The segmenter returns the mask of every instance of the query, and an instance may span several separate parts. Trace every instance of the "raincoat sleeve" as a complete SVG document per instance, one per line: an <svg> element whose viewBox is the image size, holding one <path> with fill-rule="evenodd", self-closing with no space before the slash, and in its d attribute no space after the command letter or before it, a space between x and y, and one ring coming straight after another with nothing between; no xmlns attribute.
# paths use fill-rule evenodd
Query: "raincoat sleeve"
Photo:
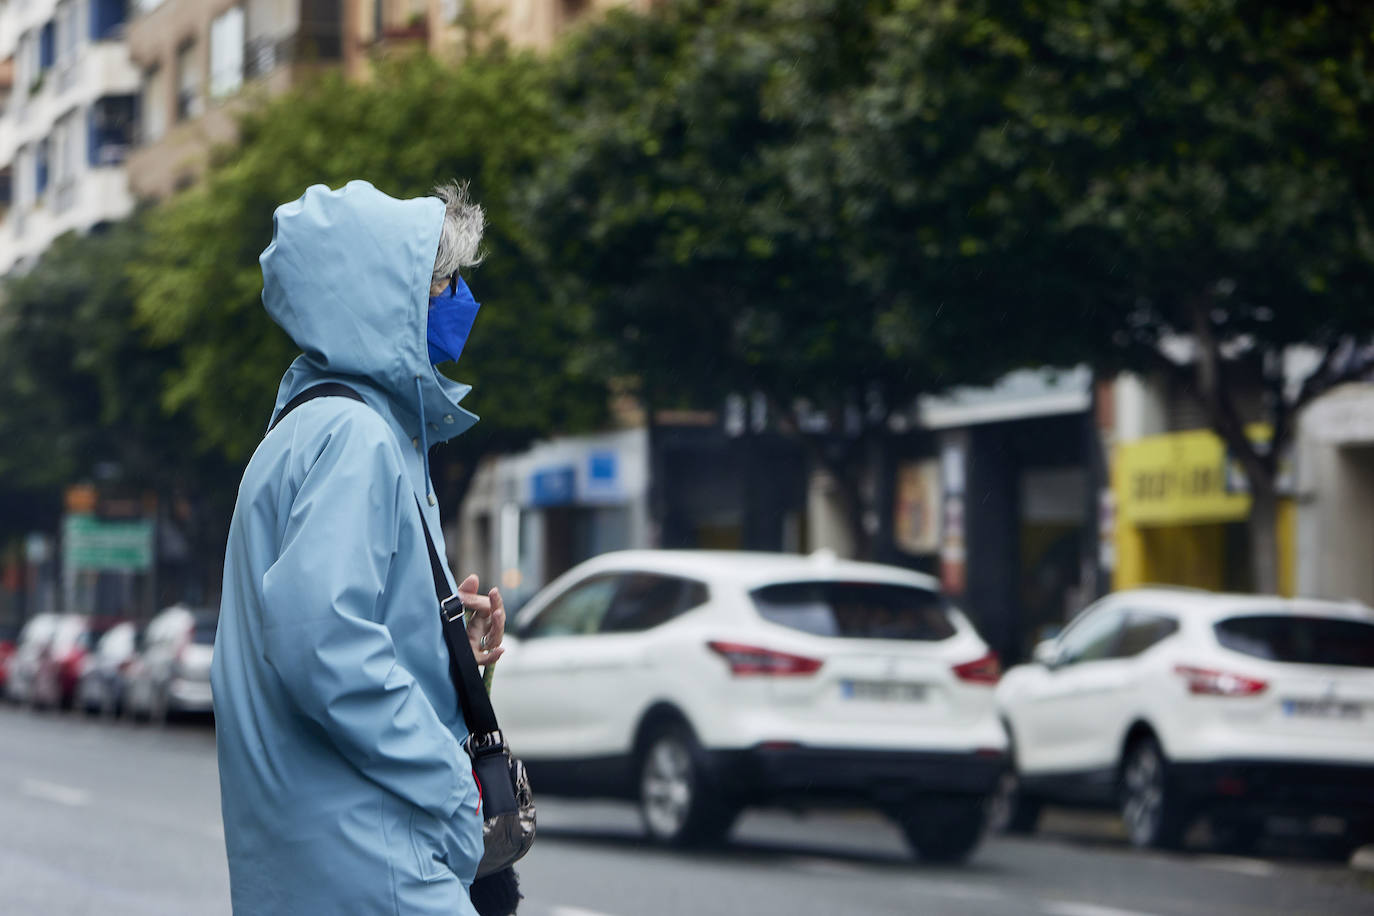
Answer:
<svg viewBox="0 0 1374 916"><path fill-rule="evenodd" d="M459 764L466 756L409 671L399 663L390 631L377 620L379 602L390 577L398 540L401 500L409 492L391 434L378 417L358 416L332 431L305 474L292 504L278 556L263 578L265 655L292 700L304 714L321 726L346 758L373 782L440 817L452 818L469 788Z"/></svg>

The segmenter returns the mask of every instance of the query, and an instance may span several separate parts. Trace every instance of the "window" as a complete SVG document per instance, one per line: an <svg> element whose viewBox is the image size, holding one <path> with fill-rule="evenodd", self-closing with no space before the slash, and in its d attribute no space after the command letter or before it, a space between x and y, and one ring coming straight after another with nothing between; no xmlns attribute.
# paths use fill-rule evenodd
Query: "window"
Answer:
<svg viewBox="0 0 1374 916"><path fill-rule="evenodd" d="M141 138L144 143L156 142L165 134L167 126L167 95L166 76L161 67L156 66L145 71L142 86L142 123Z"/></svg>
<svg viewBox="0 0 1374 916"><path fill-rule="evenodd" d="M647 630L665 623L687 610L703 604L707 599L707 589L703 583L675 577L646 573L630 573L621 577L621 584L601 627L602 632L634 632Z"/></svg>
<svg viewBox="0 0 1374 916"><path fill-rule="evenodd" d="M24 93L32 93L37 91L41 74L38 33L30 29L20 36L17 53L19 85Z"/></svg>
<svg viewBox="0 0 1374 916"><path fill-rule="evenodd" d="M50 144L51 156L50 168L55 194L54 208L60 213L74 204L74 189L80 158L84 153L84 133L82 127L84 122L79 111L73 110L59 118L55 124Z"/></svg>
<svg viewBox="0 0 1374 916"><path fill-rule="evenodd" d="M1165 615L1141 612L1131 612L1128 617L1115 653L1116 657L1129 658L1140 654L1177 632L1179 628L1177 620Z"/></svg>
<svg viewBox="0 0 1374 916"><path fill-rule="evenodd" d="M210 31L210 93L213 98L220 98L233 94L242 86L244 74L245 28L243 7L236 6L229 9L212 21Z"/></svg>
<svg viewBox="0 0 1374 916"><path fill-rule="evenodd" d="M1280 615L1253 615L1226 619L1215 624L1214 629L1218 642L1227 649L1259 658L1288 663L1374 668L1374 624L1345 619Z"/></svg>
<svg viewBox="0 0 1374 916"><path fill-rule="evenodd" d="M39 70L46 70L55 64L56 48L56 26L54 20L49 20L42 28L39 34Z"/></svg>
<svg viewBox="0 0 1374 916"><path fill-rule="evenodd" d="M126 6L123 0L92 0L91 5L90 38L95 41L99 41L116 38L116 30L124 23L126 16Z"/></svg>
<svg viewBox="0 0 1374 916"><path fill-rule="evenodd" d="M177 83L176 112L178 122L199 116L201 112L200 77L195 42L189 41L182 45L177 54Z"/></svg>
<svg viewBox="0 0 1374 916"><path fill-rule="evenodd" d="M96 100L90 110L90 133L89 162L94 167L111 166L121 164L127 157L133 134L137 99L132 95L106 96Z"/></svg>
<svg viewBox="0 0 1374 916"><path fill-rule="evenodd" d="M535 638L557 636L588 635L596 633L609 609L619 583L619 578L611 574L592 578L572 587L548 605L522 634L524 638Z"/></svg>
<svg viewBox="0 0 1374 916"><path fill-rule="evenodd" d="M822 636L927 641L944 640L956 634L944 597L935 592L911 586L865 582L816 581L771 585L754 590L751 595L760 614L767 620L794 629Z"/></svg>
<svg viewBox="0 0 1374 916"><path fill-rule="evenodd" d="M45 193L48 185L50 170L50 155L51 143L46 137L37 144L35 152L34 182L35 198L40 197Z"/></svg>
<svg viewBox="0 0 1374 916"><path fill-rule="evenodd" d="M1124 614L1120 608L1102 607L1088 610L1085 615L1072 625L1060 640L1058 663L1064 665L1107 659L1112 656L1119 639L1124 621Z"/></svg>
<svg viewBox="0 0 1374 916"><path fill-rule="evenodd" d="M62 0L57 5L54 16L56 36L55 63L60 66L69 66L75 62L79 43L78 8L74 0Z"/></svg>

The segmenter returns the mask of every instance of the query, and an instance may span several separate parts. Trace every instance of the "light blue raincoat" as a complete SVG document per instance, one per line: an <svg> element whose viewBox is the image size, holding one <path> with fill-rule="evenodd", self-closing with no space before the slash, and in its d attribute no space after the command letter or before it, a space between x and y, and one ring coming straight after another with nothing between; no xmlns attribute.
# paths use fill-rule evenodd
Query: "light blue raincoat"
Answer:
<svg viewBox="0 0 1374 916"><path fill-rule="evenodd" d="M445 208L437 198L396 200L357 180L337 192L320 185L275 211L273 241L261 255L266 309L304 351L282 379L274 416L294 395L325 380L346 383L366 399L322 398L296 408L261 442L242 479L228 541L220 621L212 669L223 815L234 911L242 916L341 914L473 914L467 892L482 851L479 795L461 742L467 734L450 676L417 499L436 544L443 544L428 473L427 446L465 431L478 419L458 406L470 388L441 377L428 361L426 338L428 291Z"/></svg>

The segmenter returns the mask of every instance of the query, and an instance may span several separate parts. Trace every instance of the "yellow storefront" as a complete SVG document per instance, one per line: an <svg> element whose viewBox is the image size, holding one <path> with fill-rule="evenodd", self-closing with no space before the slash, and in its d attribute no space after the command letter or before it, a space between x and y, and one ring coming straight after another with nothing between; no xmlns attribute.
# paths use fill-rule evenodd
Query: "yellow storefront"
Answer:
<svg viewBox="0 0 1374 916"><path fill-rule="evenodd" d="M1248 534L1245 523L1251 507L1243 476L1228 458L1223 441L1209 430L1194 430L1144 438L1116 445L1112 460L1112 487L1115 507L1113 587L1119 589L1152 583L1190 586L1215 590L1249 590ZM1278 525L1280 593L1291 596L1295 586L1294 538L1296 515L1292 498L1282 498L1279 505ZM1268 428L1257 426L1248 430L1253 439L1268 438Z"/></svg>

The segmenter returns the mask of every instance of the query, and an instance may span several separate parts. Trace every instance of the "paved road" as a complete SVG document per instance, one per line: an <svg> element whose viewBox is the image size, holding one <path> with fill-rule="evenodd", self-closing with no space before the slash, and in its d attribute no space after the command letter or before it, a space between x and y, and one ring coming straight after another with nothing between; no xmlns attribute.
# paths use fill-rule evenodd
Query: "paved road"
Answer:
<svg viewBox="0 0 1374 916"><path fill-rule="evenodd" d="M1110 820L1059 817L1040 839L990 841L965 868L927 867L910 860L896 832L882 820L859 812L799 817L777 812L747 815L727 850L708 854L667 853L644 845L634 813L625 807L542 800L540 844L521 867L527 898L521 916L601 916L913 914L1042 914L1046 916L1137 916L1141 914L1368 914L1374 911L1374 873L1291 858L1270 860L1138 853L1123 847ZM204 724L186 723L163 729L30 713L0 706L0 912L9 916L149 916L227 913L227 874L224 866L212 730Z"/></svg>

